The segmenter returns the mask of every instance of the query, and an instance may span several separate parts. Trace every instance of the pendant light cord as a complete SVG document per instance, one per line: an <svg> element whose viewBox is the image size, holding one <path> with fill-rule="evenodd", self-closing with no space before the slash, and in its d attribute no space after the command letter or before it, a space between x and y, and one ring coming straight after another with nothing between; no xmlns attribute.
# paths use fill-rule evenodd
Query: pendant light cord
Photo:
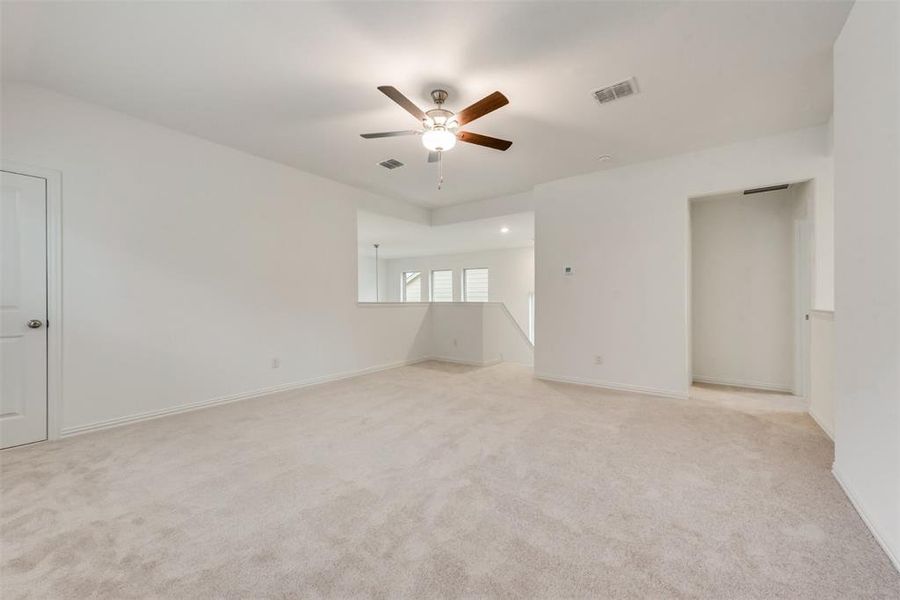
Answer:
<svg viewBox="0 0 900 600"><path fill-rule="evenodd" d="M379 297L379 292L378 269L378 258L379 244L374 244L375 252L375 272L376 294L376 302L379 302L380 298Z"/></svg>

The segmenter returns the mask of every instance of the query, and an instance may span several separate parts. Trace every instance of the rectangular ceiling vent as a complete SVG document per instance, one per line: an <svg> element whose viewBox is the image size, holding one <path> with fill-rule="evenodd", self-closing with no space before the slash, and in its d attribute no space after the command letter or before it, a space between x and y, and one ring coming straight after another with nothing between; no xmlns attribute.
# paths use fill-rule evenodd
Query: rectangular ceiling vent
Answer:
<svg viewBox="0 0 900 600"><path fill-rule="evenodd" d="M635 78L633 77L623 81L619 82L603 88L594 92L595 97L599 103L603 104L629 96L636 94L638 90Z"/></svg>
<svg viewBox="0 0 900 600"><path fill-rule="evenodd" d="M381 166L389 170L392 170L403 166L405 164L395 159L389 159L378 163Z"/></svg>

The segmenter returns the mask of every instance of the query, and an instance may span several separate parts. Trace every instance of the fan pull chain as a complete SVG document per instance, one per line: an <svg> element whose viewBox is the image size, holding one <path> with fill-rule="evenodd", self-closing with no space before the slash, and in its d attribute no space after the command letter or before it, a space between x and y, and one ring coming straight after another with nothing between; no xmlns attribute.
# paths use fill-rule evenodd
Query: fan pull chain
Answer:
<svg viewBox="0 0 900 600"><path fill-rule="evenodd" d="M439 164L439 180L437 188L439 190L441 190L443 182L444 177L443 176L443 168L442 151L439 151L439 156L438 160Z"/></svg>

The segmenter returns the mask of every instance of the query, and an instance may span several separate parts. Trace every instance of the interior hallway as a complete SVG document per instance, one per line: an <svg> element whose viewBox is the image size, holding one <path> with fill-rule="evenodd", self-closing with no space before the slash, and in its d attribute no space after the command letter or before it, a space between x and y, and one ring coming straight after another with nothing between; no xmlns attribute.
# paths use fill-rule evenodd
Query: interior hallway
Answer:
<svg viewBox="0 0 900 600"><path fill-rule="evenodd" d="M900 579L830 474L834 446L805 413L737 410L706 400L671 400L534 380L529 369L507 363L481 369L431 362L251 400L2 452L2 576L5 598L133 598L437 597L794 598L900 598Z"/></svg>

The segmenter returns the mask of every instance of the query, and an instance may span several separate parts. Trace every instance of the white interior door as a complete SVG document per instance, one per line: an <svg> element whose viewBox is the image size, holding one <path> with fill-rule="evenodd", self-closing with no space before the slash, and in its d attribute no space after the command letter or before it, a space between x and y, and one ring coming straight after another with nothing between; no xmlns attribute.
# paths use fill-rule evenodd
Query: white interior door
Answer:
<svg viewBox="0 0 900 600"><path fill-rule="evenodd" d="M794 221L794 231L795 235L794 246L794 278L795 346L795 360L793 393L797 396L807 397L809 388L809 369L810 361L809 356L810 334L809 312L811 308L812 282L811 274L812 270L810 246L811 235L809 219Z"/></svg>
<svg viewBox="0 0 900 600"><path fill-rule="evenodd" d="M0 447L5 448L47 439L47 199L45 179L5 172L0 172L2 179L2 199L0 203Z"/></svg>

